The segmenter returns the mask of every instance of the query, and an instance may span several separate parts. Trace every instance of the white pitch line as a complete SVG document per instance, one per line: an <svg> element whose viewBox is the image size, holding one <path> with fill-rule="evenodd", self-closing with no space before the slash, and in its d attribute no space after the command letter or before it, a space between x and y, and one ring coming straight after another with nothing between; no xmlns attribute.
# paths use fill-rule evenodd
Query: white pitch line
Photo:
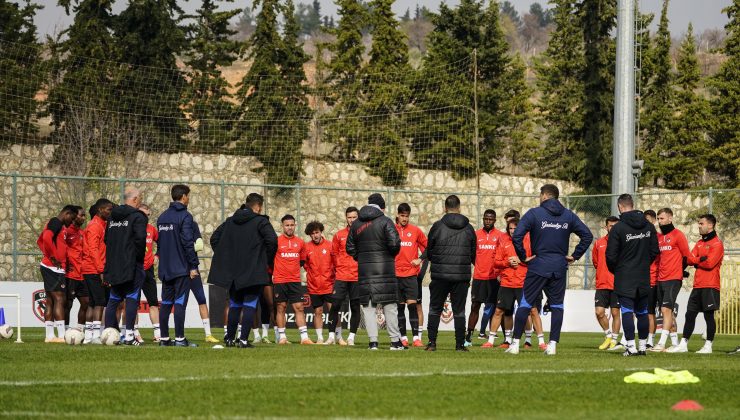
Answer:
<svg viewBox="0 0 740 420"><path fill-rule="evenodd" d="M307 379L350 378L404 378L442 376L480 376L526 374L569 374L592 373L627 372L652 369L644 367L620 369L611 368L589 369L533 369L489 370L480 370L458 371L445 370L433 372L398 372L376 373L372 372L320 373L273 373L245 375L199 376L167 377L133 378L104 378L84 380L37 380L15 381L0 381L0 387L19 387L52 386L135 383L192 382L212 380ZM677 369L677 367L670 366L663 369Z"/></svg>

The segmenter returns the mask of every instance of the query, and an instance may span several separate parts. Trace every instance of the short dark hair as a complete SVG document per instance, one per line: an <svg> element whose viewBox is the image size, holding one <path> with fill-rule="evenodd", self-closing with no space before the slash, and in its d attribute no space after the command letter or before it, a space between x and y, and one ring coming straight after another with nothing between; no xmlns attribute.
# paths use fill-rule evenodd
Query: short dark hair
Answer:
<svg viewBox="0 0 740 420"><path fill-rule="evenodd" d="M345 210L345 215L346 215L353 212L358 213L359 213L359 211L357 207L351 206Z"/></svg>
<svg viewBox="0 0 740 420"><path fill-rule="evenodd" d="M401 213L411 213L411 206L407 203L403 202L405 203L400 203L397 208L397 212L400 214Z"/></svg>
<svg viewBox="0 0 740 420"><path fill-rule="evenodd" d="M659 215L664 213L669 215L672 216L673 216L673 211L669 208L665 207L667 208L662 208L658 210L657 214Z"/></svg>
<svg viewBox="0 0 740 420"><path fill-rule="evenodd" d="M629 194L620 194L617 200L618 205L626 206L627 207L634 207L634 202L633 197Z"/></svg>
<svg viewBox="0 0 740 420"><path fill-rule="evenodd" d="M296 220L294 216L290 214L285 214L281 219L281 223L282 223L288 220L292 220L294 221Z"/></svg>
<svg viewBox="0 0 740 420"><path fill-rule="evenodd" d="M75 208L75 212L73 213L78 214L81 210L84 214L84 208L81 206L76 205L74 206Z"/></svg>
<svg viewBox="0 0 740 420"><path fill-rule="evenodd" d="M605 220L605 225L609 225L607 224L612 223L618 222L620 221L619 217L615 216L611 215L613 216L608 216Z"/></svg>
<svg viewBox="0 0 740 420"><path fill-rule="evenodd" d="M324 225L320 222L316 220L315 220L308 223L305 229L305 233L306 235L310 235L315 231L319 230L317 231L323 232L324 230Z"/></svg>
<svg viewBox="0 0 740 420"><path fill-rule="evenodd" d="M657 219L657 215L655 211L651 209L647 209L649 210L645 210L644 213L645 216L649 216L655 219L656 217Z"/></svg>
<svg viewBox="0 0 740 420"><path fill-rule="evenodd" d="M247 207L251 207L255 205L260 205L261 207L264 203L264 197L261 195L257 193L250 193L246 198L245 203Z"/></svg>
<svg viewBox="0 0 740 420"><path fill-rule="evenodd" d="M504 216L505 219L508 219L512 217L516 217L517 219L521 217L520 212L514 209L511 209L507 211Z"/></svg>
<svg viewBox="0 0 740 420"><path fill-rule="evenodd" d="M507 231L510 224L518 224L520 220L518 217L513 217L507 221Z"/></svg>
<svg viewBox="0 0 740 420"><path fill-rule="evenodd" d="M445 208L450 210L459 209L461 204L459 197L455 195L451 195L446 198L445 203Z"/></svg>
<svg viewBox="0 0 740 420"><path fill-rule="evenodd" d="M553 198L558 199L559 197L559 191L558 187L553 184L544 184L540 189L540 194L548 195L549 196Z"/></svg>
<svg viewBox="0 0 740 420"><path fill-rule="evenodd" d="M78 206L70 204L67 204L62 208L61 213L70 213L76 215L78 212Z"/></svg>
<svg viewBox="0 0 740 420"><path fill-rule="evenodd" d="M711 226L716 226L717 222L717 221L716 217L712 214L704 214L700 216L699 215L699 219L704 219L711 223L713 225Z"/></svg>
<svg viewBox="0 0 740 420"><path fill-rule="evenodd" d="M111 205L111 207L114 203L109 200L105 198L99 198L89 209L90 216L91 220L96 214L97 216L98 210L99 208L104 206Z"/></svg>
<svg viewBox="0 0 740 420"><path fill-rule="evenodd" d="M171 190L171 194L172 200L177 201L181 200L183 196L191 194L190 193L190 189L187 185L181 184L177 184L173 186Z"/></svg>
<svg viewBox="0 0 740 420"><path fill-rule="evenodd" d="M491 209L486 209L484 212L484 218L487 215L491 215L495 218L496 218L496 214L495 210Z"/></svg>

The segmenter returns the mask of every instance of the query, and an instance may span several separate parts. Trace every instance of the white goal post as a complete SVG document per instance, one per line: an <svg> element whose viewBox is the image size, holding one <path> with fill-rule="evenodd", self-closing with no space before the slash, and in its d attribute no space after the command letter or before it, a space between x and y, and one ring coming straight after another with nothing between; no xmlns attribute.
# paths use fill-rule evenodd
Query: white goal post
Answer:
<svg viewBox="0 0 740 420"><path fill-rule="evenodd" d="M15 343L23 343L21 336L21 299L20 294L0 294L0 298L15 298L16 300L17 317L16 321L17 327L17 334L16 338Z"/></svg>

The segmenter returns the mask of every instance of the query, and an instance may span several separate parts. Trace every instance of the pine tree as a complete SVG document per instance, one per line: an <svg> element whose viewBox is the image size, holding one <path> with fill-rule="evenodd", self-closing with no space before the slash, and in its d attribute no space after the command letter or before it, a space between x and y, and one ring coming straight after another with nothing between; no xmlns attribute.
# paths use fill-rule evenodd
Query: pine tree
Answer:
<svg viewBox="0 0 740 420"><path fill-rule="evenodd" d="M184 57L185 63L188 67L189 84L185 93L185 111L196 124L198 136L196 149L205 152L223 152L225 146L230 140L234 108L228 90L230 86L222 75L221 68L230 66L237 57L242 44L232 39L237 32L229 28L230 19L240 13L240 9L225 11L219 11L215 0L203 0L201 5L188 28L189 38L189 45Z"/></svg>
<svg viewBox="0 0 740 420"><path fill-rule="evenodd" d="M653 74L644 92L644 115L642 119L642 125L644 129L642 148L642 154L646 161L645 177L655 184L668 173L666 166L666 153L670 153L670 148L675 142L674 134L671 128L674 124L672 120L674 109L674 76L670 57L671 41L667 18L669 0L664 0L654 47L651 52L650 58Z"/></svg>
<svg viewBox="0 0 740 420"><path fill-rule="evenodd" d="M579 176L579 182L587 193L602 193L610 190L613 112L615 56L616 47L611 35L616 25L616 0L584 0L582 4L582 24L584 39L584 49L585 65L583 75L584 98L583 107L583 132L582 137L585 144L585 152L587 157L583 171Z"/></svg>
<svg viewBox="0 0 740 420"><path fill-rule="evenodd" d="M525 78L526 66L521 56L517 54L513 59L502 84L508 87L510 93L507 100L502 107L508 110L509 118L505 123L508 130L508 139L504 139L506 145L503 157L512 164L513 168L528 171L534 168L541 155L542 149L540 142L533 135L534 126L532 117L533 107L529 99L532 95L532 89L528 87Z"/></svg>
<svg viewBox="0 0 740 420"><path fill-rule="evenodd" d="M582 135L584 120L583 101L584 103L583 74L585 68L583 40L579 25L580 20L577 14L576 0L555 0L554 5L554 16L555 28L551 36L548 47L543 56L536 66L539 89L542 93L541 104L544 131L548 134L539 167L543 175L573 182L578 181L586 166L586 155Z"/></svg>
<svg viewBox="0 0 740 420"><path fill-rule="evenodd" d="M729 21L725 26L727 36L723 50L727 58L715 75L707 82L715 95L711 104L713 116L717 119L712 131L714 153L710 169L727 178L727 184L733 187L740 187L740 113L737 108L740 103L740 0L733 0L731 5L722 11L727 14Z"/></svg>
<svg viewBox="0 0 740 420"><path fill-rule="evenodd" d="M22 6L14 2L0 0L0 95L3 99L0 103L0 148L36 135L37 129L33 122L38 106L35 96L42 84L41 65L42 59L40 46L36 38L36 28L33 22L36 13L41 7L29 1Z"/></svg>

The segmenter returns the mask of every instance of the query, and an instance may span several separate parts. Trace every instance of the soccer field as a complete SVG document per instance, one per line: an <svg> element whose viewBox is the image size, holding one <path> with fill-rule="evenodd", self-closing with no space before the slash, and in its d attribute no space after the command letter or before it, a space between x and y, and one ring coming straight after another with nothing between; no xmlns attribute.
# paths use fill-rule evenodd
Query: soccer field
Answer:
<svg viewBox="0 0 740 420"><path fill-rule="evenodd" d="M416 348L403 352L388 352L386 341L378 352L369 352L361 330L357 347L281 345L258 344L254 349L229 348L218 350L198 340L199 348L161 348L148 343L142 347L69 346L43 343L43 329L23 329L25 345L0 340L0 392L3 396L1 417L124 417L147 418L180 417L384 417L573 418L616 418L620 417L661 418L672 416L671 406L682 399L696 400L706 408L700 413L681 415L696 418L740 418L737 385L740 381L740 356L729 356L724 353L740 344L739 337L718 337L713 355L679 354L649 354L645 357L626 358L617 353L596 350L603 337L599 334L564 334L556 357L547 357L537 350L524 350L516 357L499 350L479 349L479 339L469 353L455 352L451 332L441 335L437 353L428 353ZM623 378L633 372L657 367L672 370L688 369L702 380L696 385L637 385L624 383ZM689 347L696 351L703 341L698 337ZM200 338L201 331L192 330L188 336ZM152 333L142 331L147 339Z"/></svg>

